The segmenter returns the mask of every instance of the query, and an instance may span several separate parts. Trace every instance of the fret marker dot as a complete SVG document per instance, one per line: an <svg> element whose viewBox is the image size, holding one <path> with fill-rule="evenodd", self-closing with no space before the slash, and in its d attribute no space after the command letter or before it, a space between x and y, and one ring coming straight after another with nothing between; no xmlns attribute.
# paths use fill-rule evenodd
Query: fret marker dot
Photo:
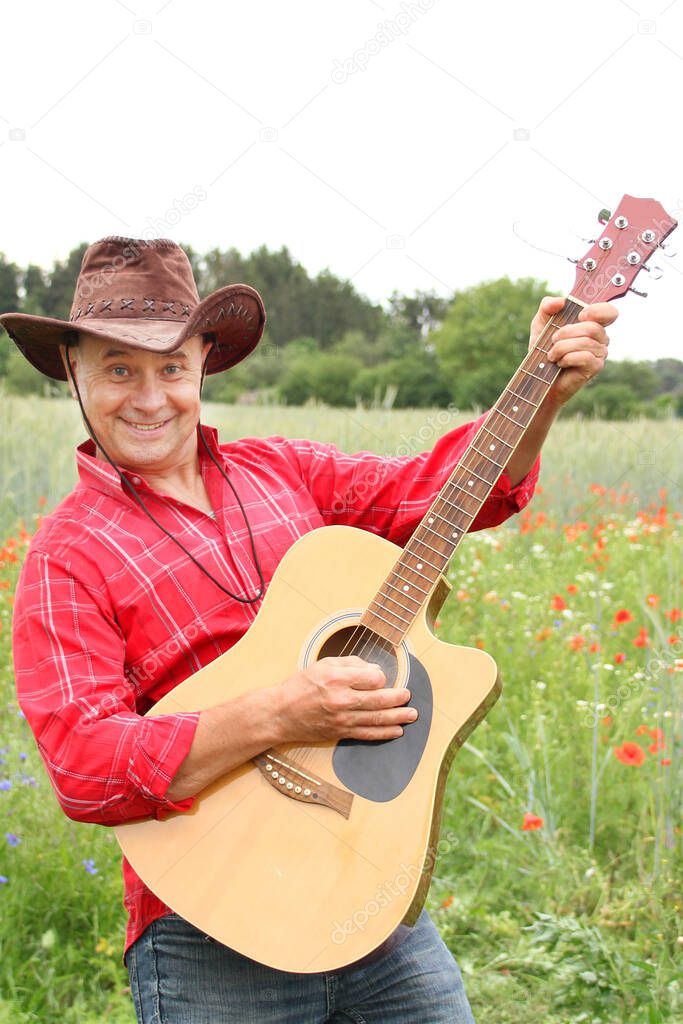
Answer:
<svg viewBox="0 0 683 1024"><path fill-rule="evenodd" d="M468 486L472 487L474 482L473 480L469 480L468 482Z"/></svg>
<svg viewBox="0 0 683 1024"><path fill-rule="evenodd" d="M409 589L409 585L405 584L407 585L404 585L403 590L406 592L408 592L410 588Z"/></svg>
<svg viewBox="0 0 683 1024"><path fill-rule="evenodd" d="M458 535L457 532L453 532L452 535L453 538L457 538Z"/></svg>
<svg viewBox="0 0 683 1024"><path fill-rule="evenodd" d="M418 562L417 565L417 569L420 570L423 568L423 563Z"/></svg>
<svg viewBox="0 0 683 1024"><path fill-rule="evenodd" d="M512 408L512 410L516 412L516 410L517 412L519 407L516 405L515 404Z"/></svg>
<svg viewBox="0 0 683 1024"><path fill-rule="evenodd" d="M542 363L539 363L539 368L543 369L545 367L545 363L544 362L540 362Z"/></svg>
<svg viewBox="0 0 683 1024"><path fill-rule="evenodd" d="M489 448L491 451L495 450L495 444L491 444L490 443Z"/></svg>
<svg viewBox="0 0 683 1024"><path fill-rule="evenodd" d="M434 522L434 518L433 517L429 517L428 519L428 523L431 524Z"/></svg>

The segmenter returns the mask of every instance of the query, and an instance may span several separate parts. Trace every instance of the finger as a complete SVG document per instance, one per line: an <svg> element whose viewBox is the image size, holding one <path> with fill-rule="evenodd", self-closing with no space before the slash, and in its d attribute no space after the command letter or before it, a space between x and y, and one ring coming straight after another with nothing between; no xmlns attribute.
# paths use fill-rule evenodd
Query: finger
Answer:
<svg viewBox="0 0 683 1024"><path fill-rule="evenodd" d="M580 369L588 380L595 376L602 368L604 361L592 353L585 351L574 351L566 354L560 359L556 361L558 366L562 368L573 368Z"/></svg>
<svg viewBox="0 0 683 1024"><path fill-rule="evenodd" d="M410 692L402 688L389 687L378 691L352 691L353 696L349 695L348 709L355 711L370 711L375 712L398 708L400 709L410 701Z"/></svg>
<svg viewBox="0 0 683 1024"><path fill-rule="evenodd" d="M595 321L604 326L608 326L616 320L619 314L618 310L612 303L595 303L595 304L584 307L578 317L578 321Z"/></svg>
<svg viewBox="0 0 683 1024"><path fill-rule="evenodd" d="M348 738L366 741L376 741L393 739L398 738L403 734L403 728L399 726L374 728L368 727L354 728L344 732L343 736Z"/></svg>
<svg viewBox="0 0 683 1024"><path fill-rule="evenodd" d="M548 354L548 359L552 362L558 362L564 356L573 351L583 351L590 352L604 360L607 357L608 349L607 345L593 339L585 339L569 339L554 343Z"/></svg>
<svg viewBox="0 0 683 1024"><path fill-rule="evenodd" d="M562 326L555 331L552 336L552 340L563 340L567 338L581 338L585 337L594 339L604 344L609 343L609 337L603 325L593 321L587 322L575 323Z"/></svg>
<svg viewBox="0 0 683 1024"><path fill-rule="evenodd" d="M404 725L416 720L418 714L414 708L398 708L394 709L386 709L379 711L367 711L355 712L348 720L348 725L353 728L362 727L382 727Z"/></svg>

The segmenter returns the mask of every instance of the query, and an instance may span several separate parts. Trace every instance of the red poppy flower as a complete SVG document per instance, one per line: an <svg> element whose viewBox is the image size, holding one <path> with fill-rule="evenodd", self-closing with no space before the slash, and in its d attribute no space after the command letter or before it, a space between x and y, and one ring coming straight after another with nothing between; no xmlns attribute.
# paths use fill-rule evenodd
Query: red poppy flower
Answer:
<svg viewBox="0 0 683 1024"><path fill-rule="evenodd" d="M660 762L662 766L668 766L672 763L670 758L665 758L660 760Z"/></svg>
<svg viewBox="0 0 683 1024"><path fill-rule="evenodd" d="M578 651L582 649L585 644L585 638L581 635L576 635L570 638L569 643L572 650Z"/></svg>
<svg viewBox="0 0 683 1024"><path fill-rule="evenodd" d="M652 754L656 754L665 749L666 748L666 744L664 740L657 740L652 744L648 747L648 751Z"/></svg>
<svg viewBox="0 0 683 1024"><path fill-rule="evenodd" d="M678 608L672 608L666 613L666 617L672 622L675 622L680 620L682 616L681 610Z"/></svg>
<svg viewBox="0 0 683 1024"><path fill-rule="evenodd" d="M654 727L648 730L649 734L654 740L659 741L664 740L664 731L658 727Z"/></svg>
<svg viewBox="0 0 683 1024"><path fill-rule="evenodd" d="M567 605L562 596L557 594L552 597L551 602L551 606L554 610L558 610L558 611L566 609Z"/></svg>
<svg viewBox="0 0 683 1024"><path fill-rule="evenodd" d="M537 830L543 827L544 823L544 819L529 812L525 812L523 822L521 829L525 831Z"/></svg>
<svg viewBox="0 0 683 1024"><path fill-rule="evenodd" d="M589 647L589 651L592 653L596 653L600 651L600 644L597 642L593 642Z"/></svg>
<svg viewBox="0 0 683 1024"><path fill-rule="evenodd" d="M657 594L652 593L647 596L646 600L648 605L655 608L658 606L660 599Z"/></svg>
<svg viewBox="0 0 683 1024"><path fill-rule="evenodd" d="M451 895L442 901L441 906L442 908L446 908L450 907L453 902L454 897Z"/></svg>
<svg viewBox="0 0 683 1024"><path fill-rule="evenodd" d="M645 647L649 645L649 640L646 628L645 627L641 627L637 636L632 641L633 645L639 647Z"/></svg>
<svg viewBox="0 0 683 1024"><path fill-rule="evenodd" d="M626 655L620 652L615 654L614 661L617 665L623 663L626 659Z"/></svg>
<svg viewBox="0 0 683 1024"><path fill-rule="evenodd" d="M650 730L648 726L644 724L640 724L635 731L635 735L639 736L645 734L650 734Z"/></svg>
<svg viewBox="0 0 683 1024"><path fill-rule="evenodd" d="M622 608L615 613L614 620L615 624L619 624L633 620L633 615L626 609Z"/></svg>
<svg viewBox="0 0 683 1024"><path fill-rule="evenodd" d="M568 593L573 594L577 593L579 588L576 584L569 584L566 589Z"/></svg>
<svg viewBox="0 0 683 1024"><path fill-rule="evenodd" d="M641 746L635 742L627 741L620 747L614 748L614 754L621 763L628 765L638 766L642 765L645 760L645 752Z"/></svg>
<svg viewBox="0 0 683 1024"><path fill-rule="evenodd" d="M678 643L680 639L678 635L674 634L671 634L668 639L668 643L671 645Z"/></svg>

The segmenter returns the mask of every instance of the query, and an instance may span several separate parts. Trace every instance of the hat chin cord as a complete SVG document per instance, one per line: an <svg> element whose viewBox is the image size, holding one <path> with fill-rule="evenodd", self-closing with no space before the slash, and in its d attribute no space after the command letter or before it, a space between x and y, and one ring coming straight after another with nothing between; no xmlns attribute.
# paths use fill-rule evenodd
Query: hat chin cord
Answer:
<svg viewBox="0 0 683 1024"><path fill-rule="evenodd" d="M205 437L201 423L198 423L199 435L206 452L232 490L240 508L249 535L253 559L260 581L259 592L251 598L237 596L221 584L185 547L178 539L163 526L148 508L129 479L119 469L98 438L86 414L76 380L71 366L70 349L74 344L73 338L66 342L66 361L67 372L74 390L87 431L94 443L117 474L122 486L155 524L166 535L179 547L204 575L210 579L221 591L232 599L244 604L253 604L260 601L265 591L265 581L257 555L253 533L243 505L231 480L210 449ZM211 349L203 363L200 387L200 397L206 372L206 365Z"/></svg>

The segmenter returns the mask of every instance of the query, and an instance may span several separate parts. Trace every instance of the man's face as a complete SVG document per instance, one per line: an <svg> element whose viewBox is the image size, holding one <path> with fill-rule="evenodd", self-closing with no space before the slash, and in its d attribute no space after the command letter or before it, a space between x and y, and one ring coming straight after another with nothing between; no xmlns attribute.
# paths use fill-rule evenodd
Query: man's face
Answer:
<svg viewBox="0 0 683 1024"><path fill-rule="evenodd" d="M210 345L199 336L192 337L173 353L164 355L82 335L77 346L69 349L72 367L86 414L99 441L114 462L129 470L160 472L172 470L196 452L195 430L200 416L200 386L203 361Z"/></svg>

